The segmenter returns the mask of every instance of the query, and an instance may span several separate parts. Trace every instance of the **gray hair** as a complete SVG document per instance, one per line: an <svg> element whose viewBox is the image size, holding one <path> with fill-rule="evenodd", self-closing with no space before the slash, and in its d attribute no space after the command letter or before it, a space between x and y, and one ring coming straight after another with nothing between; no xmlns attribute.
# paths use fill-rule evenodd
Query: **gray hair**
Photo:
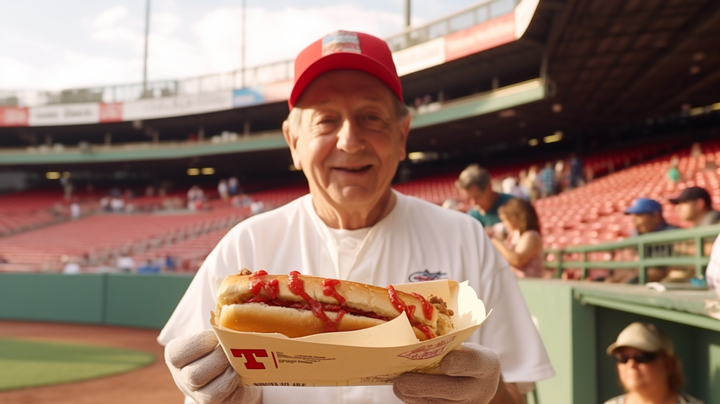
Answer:
<svg viewBox="0 0 720 404"><path fill-rule="evenodd" d="M292 135L296 138L299 136L299 130L302 120L302 114L303 108L295 107L291 109L286 120L290 127ZM410 113L408 107L401 101L397 97L393 97L394 103L394 111L397 118L400 121L404 120Z"/></svg>
<svg viewBox="0 0 720 404"><path fill-rule="evenodd" d="M466 190L471 186L476 186L480 191L484 191L490 184L491 178L489 172L485 169L476 164L471 164L461 172L458 179L455 183L456 188Z"/></svg>

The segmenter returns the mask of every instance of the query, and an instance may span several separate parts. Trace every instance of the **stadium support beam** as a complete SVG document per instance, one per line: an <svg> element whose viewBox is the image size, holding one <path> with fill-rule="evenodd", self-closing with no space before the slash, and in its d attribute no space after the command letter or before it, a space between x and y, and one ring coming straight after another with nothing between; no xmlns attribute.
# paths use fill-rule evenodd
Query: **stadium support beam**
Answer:
<svg viewBox="0 0 720 404"><path fill-rule="evenodd" d="M143 75L143 98L147 90L147 72L148 50L148 39L149 35L150 15L150 6L151 0L146 0L146 12L145 27L144 50Z"/></svg>
<svg viewBox="0 0 720 404"><path fill-rule="evenodd" d="M674 107L679 110L684 99L693 93L720 79L720 69L706 76L692 85L685 88L678 94L666 101L657 108L658 111L663 111L671 109ZM694 108L700 105L693 105Z"/></svg>
<svg viewBox="0 0 720 404"><path fill-rule="evenodd" d="M710 26L720 12L720 2L716 1L709 1L706 5L697 11L693 17L689 19L684 27L676 35L674 40L645 65L638 69L638 73L630 80L625 88L624 92L618 95L612 105L605 111L605 115L609 115L625 104L628 98L644 85L660 70L664 68L665 63L677 57L677 52L685 47L693 41L696 36Z"/></svg>
<svg viewBox="0 0 720 404"><path fill-rule="evenodd" d="M405 0L404 5L405 27L410 27L411 25L411 0Z"/></svg>

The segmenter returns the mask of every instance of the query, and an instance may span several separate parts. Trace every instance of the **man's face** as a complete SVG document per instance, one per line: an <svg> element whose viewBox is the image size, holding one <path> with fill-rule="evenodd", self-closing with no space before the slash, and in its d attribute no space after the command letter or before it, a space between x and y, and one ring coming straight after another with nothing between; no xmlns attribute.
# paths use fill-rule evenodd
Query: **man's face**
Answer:
<svg viewBox="0 0 720 404"><path fill-rule="evenodd" d="M488 206L490 198L489 185L485 190L481 190L475 185L471 185L466 189L459 189L459 192L462 198L463 198L472 206L479 207L486 211L490 209L493 206Z"/></svg>
<svg viewBox="0 0 720 404"><path fill-rule="evenodd" d="M286 140L290 147L295 167L303 171L309 183L312 194L335 206L354 207L360 209L373 208L384 195L389 195L391 182L400 161L404 160L406 153L406 143L410 122L409 117L400 120L397 116L395 96L380 80L364 72L342 70L329 72L320 76L309 85L296 105L300 110L300 117L294 122L286 122L283 127Z"/></svg>
<svg viewBox="0 0 720 404"><path fill-rule="evenodd" d="M702 200L691 200L678 203L677 208L679 212L681 220L691 221L695 221L697 216L700 209L699 204L703 203Z"/></svg>
<svg viewBox="0 0 720 404"><path fill-rule="evenodd" d="M632 215L634 224L639 234L651 233L652 232L657 231L662 221L661 213L656 212L651 213L635 214Z"/></svg>

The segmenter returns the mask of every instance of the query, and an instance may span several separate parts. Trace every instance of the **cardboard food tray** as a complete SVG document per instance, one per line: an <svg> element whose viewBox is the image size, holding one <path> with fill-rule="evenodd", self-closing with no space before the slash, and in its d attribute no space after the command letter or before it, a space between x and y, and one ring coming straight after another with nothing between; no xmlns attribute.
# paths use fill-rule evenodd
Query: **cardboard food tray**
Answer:
<svg viewBox="0 0 720 404"><path fill-rule="evenodd" d="M450 351L458 348L487 318L484 305L477 297L476 292L466 283L444 280L398 285L394 285L397 290L419 293L425 297L431 294L441 297L455 313L452 319L455 328L450 334L419 342L406 316L402 315L384 324L363 330L320 334L298 338L289 338L281 334L239 332L218 326L211 320L213 328L231 364L246 385L265 386L332 386L392 384L400 374L405 372L440 373L439 366L440 360Z"/></svg>

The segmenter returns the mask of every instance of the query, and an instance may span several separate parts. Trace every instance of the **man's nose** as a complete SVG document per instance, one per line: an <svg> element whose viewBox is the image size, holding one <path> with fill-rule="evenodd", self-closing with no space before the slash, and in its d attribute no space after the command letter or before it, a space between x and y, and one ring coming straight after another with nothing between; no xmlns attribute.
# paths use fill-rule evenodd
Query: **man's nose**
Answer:
<svg viewBox="0 0 720 404"><path fill-rule="evenodd" d="M365 143L358 126L351 120L345 120L342 127L337 135L338 138L336 146L338 150L341 150L349 154L353 154L363 150L365 146Z"/></svg>

